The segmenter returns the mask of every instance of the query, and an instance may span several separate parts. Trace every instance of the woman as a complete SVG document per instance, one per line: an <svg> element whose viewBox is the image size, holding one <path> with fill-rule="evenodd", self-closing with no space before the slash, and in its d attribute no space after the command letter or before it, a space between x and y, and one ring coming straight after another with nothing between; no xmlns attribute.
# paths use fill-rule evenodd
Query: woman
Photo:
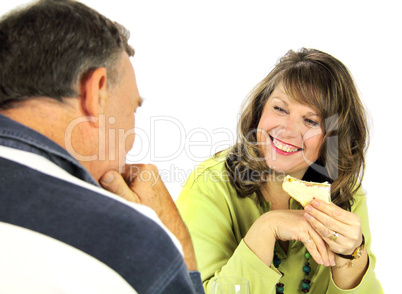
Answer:
<svg viewBox="0 0 402 294"><path fill-rule="evenodd" d="M207 293L211 290L213 276L240 276L249 279L252 293L345 293L383 293L382 289L374 274L375 258L370 249L371 240L365 197L360 187L365 165L364 155L367 137L367 126L363 108L350 73L342 63L330 55L317 50L303 49L298 52L289 51L276 66L256 87L245 102L240 119L237 143L231 148L218 154L200 165L188 179L177 201L178 206L192 236L198 263ZM327 181L331 183L331 204L316 200L304 208L287 194L281 187L286 174L304 180L319 182Z"/></svg>

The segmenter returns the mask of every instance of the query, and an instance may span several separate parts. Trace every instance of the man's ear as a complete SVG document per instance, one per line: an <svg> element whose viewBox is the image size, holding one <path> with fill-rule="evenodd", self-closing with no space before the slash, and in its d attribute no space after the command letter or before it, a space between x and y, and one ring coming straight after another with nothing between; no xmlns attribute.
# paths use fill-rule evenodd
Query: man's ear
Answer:
<svg viewBox="0 0 402 294"><path fill-rule="evenodd" d="M85 116L93 117L97 118L93 123L98 127L98 121L99 115L104 113L104 109L106 101L108 95L107 88L107 72L106 68L102 67L96 69L87 75L84 80L81 81L81 105L82 111Z"/></svg>

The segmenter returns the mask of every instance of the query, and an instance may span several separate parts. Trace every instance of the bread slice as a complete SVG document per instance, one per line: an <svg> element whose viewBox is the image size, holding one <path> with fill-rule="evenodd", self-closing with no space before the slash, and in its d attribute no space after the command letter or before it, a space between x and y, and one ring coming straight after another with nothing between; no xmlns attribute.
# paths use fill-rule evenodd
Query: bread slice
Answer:
<svg viewBox="0 0 402 294"><path fill-rule="evenodd" d="M304 181L298 179L287 175L284 180L282 187L289 195L297 201L304 207L308 204L314 199L320 199L328 203L331 203L331 198L330 194L331 186L328 182L319 183Z"/></svg>

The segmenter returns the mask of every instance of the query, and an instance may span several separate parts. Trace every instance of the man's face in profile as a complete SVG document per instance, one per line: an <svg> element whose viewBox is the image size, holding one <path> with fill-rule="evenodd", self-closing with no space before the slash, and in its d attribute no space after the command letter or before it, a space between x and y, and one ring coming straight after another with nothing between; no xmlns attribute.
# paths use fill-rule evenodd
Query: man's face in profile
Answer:
<svg viewBox="0 0 402 294"><path fill-rule="evenodd" d="M119 77L118 81L108 89L108 96L105 102L105 129L104 140L99 140L99 145L104 144L106 167L124 172L125 158L127 153L133 146L135 135L134 129L135 125L135 112L142 102L137 86L134 70L129 57L125 52L122 57L119 63L116 67ZM102 127L99 131L102 132ZM103 148L103 146L98 147Z"/></svg>

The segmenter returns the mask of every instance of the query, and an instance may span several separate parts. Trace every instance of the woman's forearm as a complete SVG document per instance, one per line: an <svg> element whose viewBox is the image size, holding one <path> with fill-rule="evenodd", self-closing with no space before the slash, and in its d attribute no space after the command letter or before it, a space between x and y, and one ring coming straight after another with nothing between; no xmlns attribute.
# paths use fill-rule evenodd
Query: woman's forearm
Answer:
<svg viewBox="0 0 402 294"><path fill-rule="evenodd" d="M336 285L340 288L345 290L354 288L358 286L362 280L367 270L369 263L368 255L365 247L363 254L361 257L357 259L351 260L336 256L335 263L336 261L336 266L332 267L332 273L333 279Z"/></svg>

